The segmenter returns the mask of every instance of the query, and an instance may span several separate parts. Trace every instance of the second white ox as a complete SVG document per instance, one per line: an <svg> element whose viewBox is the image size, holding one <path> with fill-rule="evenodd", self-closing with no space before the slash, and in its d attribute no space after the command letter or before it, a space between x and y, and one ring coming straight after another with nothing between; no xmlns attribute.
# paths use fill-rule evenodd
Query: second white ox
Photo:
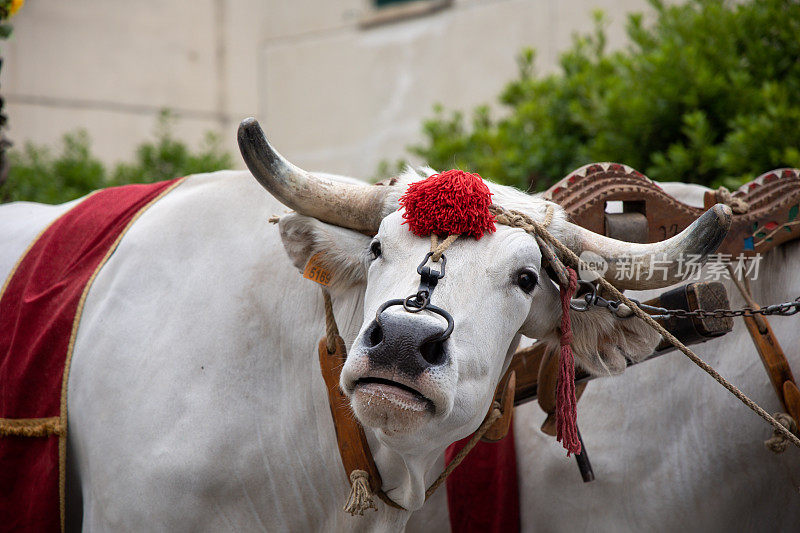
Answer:
<svg viewBox="0 0 800 533"><path fill-rule="evenodd" d="M534 401L515 410L515 428L520 494L521 519L524 531L608 531L621 532L658 531L796 531L800 522L800 451L790 445L786 452L778 456L767 450L762 442L771 435L772 428L681 354L672 353L630 368L623 376L594 380L587 388L578 406L578 422L597 477L592 483L583 483L573 460L566 458L560 446L539 430L545 416ZM742 320L735 319L734 330L721 338L691 348L770 413L783 411ZM766 254L752 283L754 296L763 305L791 300L800 295L800 241L791 241ZM797 316L770 318L770 323L797 377L800 372L800 330ZM410 520L411 530L448 531L446 506L430 503ZM660 183L665 192L688 205L703 206L703 195L708 189L694 184ZM747 305L732 282L724 279L733 309ZM643 302L653 293L632 294Z"/></svg>
<svg viewBox="0 0 800 533"><path fill-rule="evenodd" d="M193 176L148 210L134 225L96 279L87 299L76 341L68 387L68 524L90 530L264 530L403 529L412 511L423 506L425 488L439 475L444 448L477 429L521 335L551 339L559 321L558 291L542 269L542 255L534 239L518 229L501 226L492 235L458 241L447 252L447 274L436 290L433 303L451 312L456 328L445 344L425 346L445 326L438 317L387 309L381 350L369 335L377 308L385 301L414 293L420 279L415 269L429 249L429 240L411 235L397 211L397 200L410 181L424 177L409 173L390 186L367 186L306 173L287 162L269 146L255 121L244 122L239 135L246 161L260 183L295 213L282 217L278 229L266 223L267 216L285 209L244 171ZM341 510L349 489L343 471L315 350L325 322L319 288L296 272L321 251L332 273L330 288L336 317L350 353L340 383L364 427L388 496L410 511L398 511L383 505L362 517L350 517ZM566 222L558 207L550 230L575 251L592 250L614 263L622 254L706 254L717 247L729 222L729 211L718 206L681 234L662 244L632 245L593 234ZM623 369L626 358L636 359L651 352L659 337L638 321L615 321L602 309L574 317L575 355L590 370ZM39 230L69 207L13 204L0 208L0 277L4 277ZM509 188L490 184L494 202L541 219L547 202Z"/></svg>

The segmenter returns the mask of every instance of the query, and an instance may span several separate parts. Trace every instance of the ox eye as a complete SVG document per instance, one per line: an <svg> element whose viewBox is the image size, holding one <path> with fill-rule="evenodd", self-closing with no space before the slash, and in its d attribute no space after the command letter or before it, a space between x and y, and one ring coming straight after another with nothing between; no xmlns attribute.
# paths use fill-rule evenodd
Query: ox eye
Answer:
<svg viewBox="0 0 800 533"><path fill-rule="evenodd" d="M527 269L523 269L517 273L516 282L521 289L526 293L530 293L535 287L538 281L538 277L536 273L531 270Z"/></svg>
<svg viewBox="0 0 800 533"><path fill-rule="evenodd" d="M381 249L381 245L380 241L376 240L373 240L370 245L370 251L372 258L372 259L376 259L381 256L382 251Z"/></svg>

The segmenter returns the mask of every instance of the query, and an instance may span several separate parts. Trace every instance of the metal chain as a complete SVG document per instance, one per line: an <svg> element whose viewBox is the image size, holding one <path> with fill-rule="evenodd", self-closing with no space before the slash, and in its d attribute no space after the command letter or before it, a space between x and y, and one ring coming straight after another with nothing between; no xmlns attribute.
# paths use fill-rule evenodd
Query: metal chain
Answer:
<svg viewBox="0 0 800 533"><path fill-rule="evenodd" d="M723 309L719 309L711 311L700 309L694 311L658 309L666 316L674 316L680 318L686 318L690 317L701 318L747 317L759 315L767 315L790 316L800 312L800 296L792 301L772 305L756 309L749 307L745 307L733 310Z"/></svg>
<svg viewBox="0 0 800 533"><path fill-rule="evenodd" d="M671 317L684 318L716 318L739 317L750 317L758 315L766 315L790 316L800 312L800 296L795 300L763 307L759 309L748 307L733 310L727 309L706 310L702 309L691 311L680 309L668 309L644 304L634 299L630 299L641 309L656 318L667 318ZM617 300L608 300L598 295L596 286L592 283L581 280L579 285L590 289L583 297L583 301L575 300L570 304L572 309L581 312L586 311L591 306L606 308L618 318L629 318L633 316L629 308Z"/></svg>

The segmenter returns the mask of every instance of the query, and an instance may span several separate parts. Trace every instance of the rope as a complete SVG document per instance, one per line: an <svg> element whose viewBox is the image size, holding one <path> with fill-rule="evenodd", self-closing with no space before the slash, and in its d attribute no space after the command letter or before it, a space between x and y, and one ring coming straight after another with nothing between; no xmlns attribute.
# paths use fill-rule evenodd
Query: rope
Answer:
<svg viewBox="0 0 800 533"><path fill-rule="evenodd" d="M551 205L547 205L544 220L542 224L545 228L550 226L551 223L553 219L555 210L553 206Z"/></svg>
<svg viewBox="0 0 800 533"><path fill-rule="evenodd" d="M48 417L50 418L26 419L14 419L0 418L0 437L10 436L27 437L45 437L51 435L56 435L65 436L65 431L60 421L59 417Z"/></svg>
<svg viewBox="0 0 800 533"><path fill-rule="evenodd" d="M493 402L491 411L481 425L468 442L456 455L450 462L439 476L426 491L425 496L426 501L433 493L437 489L444 483L446 479L476 445L493 424L502 417L499 402Z"/></svg>
<svg viewBox="0 0 800 533"><path fill-rule="evenodd" d="M438 262L444 253L450 245L452 245L459 236L459 234L452 234L447 237L440 245L438 242L438 238L435 233L431 233L431 250L432 254L431 258L433 262Z"/></svg>
<svg viewBox="0 0 800 533"><path fill-rule="evenodd" d="M343 509L352 516L363 516L365 510L372 509L377 510L372 497L372 493L369 486L369 474L363 470L353 470L349 476L352 488L348 500Z"/></svg>
<svg viewBox="0 0 800 533"><path fill-rule="evenodd" d="M773 436L764 442L765 446L774 453L778 454L782 453L787 449L789 442L782 433L781 433L773 429ZM791 416L786 413L779 412L774 415L775 419L779 421L785 428L793 433L796 433L798 429L796 422Z"/></svg>
<svg viewBox="0 0 800 533"><path fill-rule="evenodd" d="M800 448L800 439L788 430L784 426L710 366L628 298L621 293L616 287L602 277L598 275L597 282L613 296L628 306L635 315L661 334L664 339L668 341L743 403L771 425L779 433ZM566 257L573 266L592 271L576 254L548 232L543 225L516 211L510 211L493 204L490 208L498 223L520 228L533 235L540 237Z"/></svg>
<svg viewBox="0 0 800 533"><path fill-rule="evenodd" d="M329 292L324 289L322 290L326 319L326 347L329 353L334 353L336 349L335 339L340 336L333 312L332 303Z"/></svg>
<svg viewBox="0 0 800 533"><path fill-rule="evenodd" d="M725 204L731 207L732 211L737 214L743 214L749 212L749 206L748 202L741 198L735 197L731 191L724 186L720 186L714 193L717 202Z"/></svg>

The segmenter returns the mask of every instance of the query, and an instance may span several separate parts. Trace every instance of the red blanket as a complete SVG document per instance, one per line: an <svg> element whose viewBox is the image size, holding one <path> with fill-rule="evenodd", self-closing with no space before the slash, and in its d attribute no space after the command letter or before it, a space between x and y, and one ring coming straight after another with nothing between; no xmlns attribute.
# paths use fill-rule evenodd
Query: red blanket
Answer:
<svg viewBox="0 0 800 533"><path fill-rule="evenodd" d="M451 531L454 533L501 532L505 533L519 531L520 526L517 470L513 428L513 423L506 437L495 443L479 442L447 479L446 484ZM453 444L446 449L445 459L447 464L470 439L468 437Z"/></svg>
<svg viewBox="0 0 800 533"><path fill-rule="evenodd" d="M84 300L94 278L114 251L125 232L144 210L180 183L180 179L147 185L129 185L96 192L56 220L36 239L12 272L0 294L0 530L56 531L64 529L66 432L67 427L66 390L70 358Z"/></svg>

